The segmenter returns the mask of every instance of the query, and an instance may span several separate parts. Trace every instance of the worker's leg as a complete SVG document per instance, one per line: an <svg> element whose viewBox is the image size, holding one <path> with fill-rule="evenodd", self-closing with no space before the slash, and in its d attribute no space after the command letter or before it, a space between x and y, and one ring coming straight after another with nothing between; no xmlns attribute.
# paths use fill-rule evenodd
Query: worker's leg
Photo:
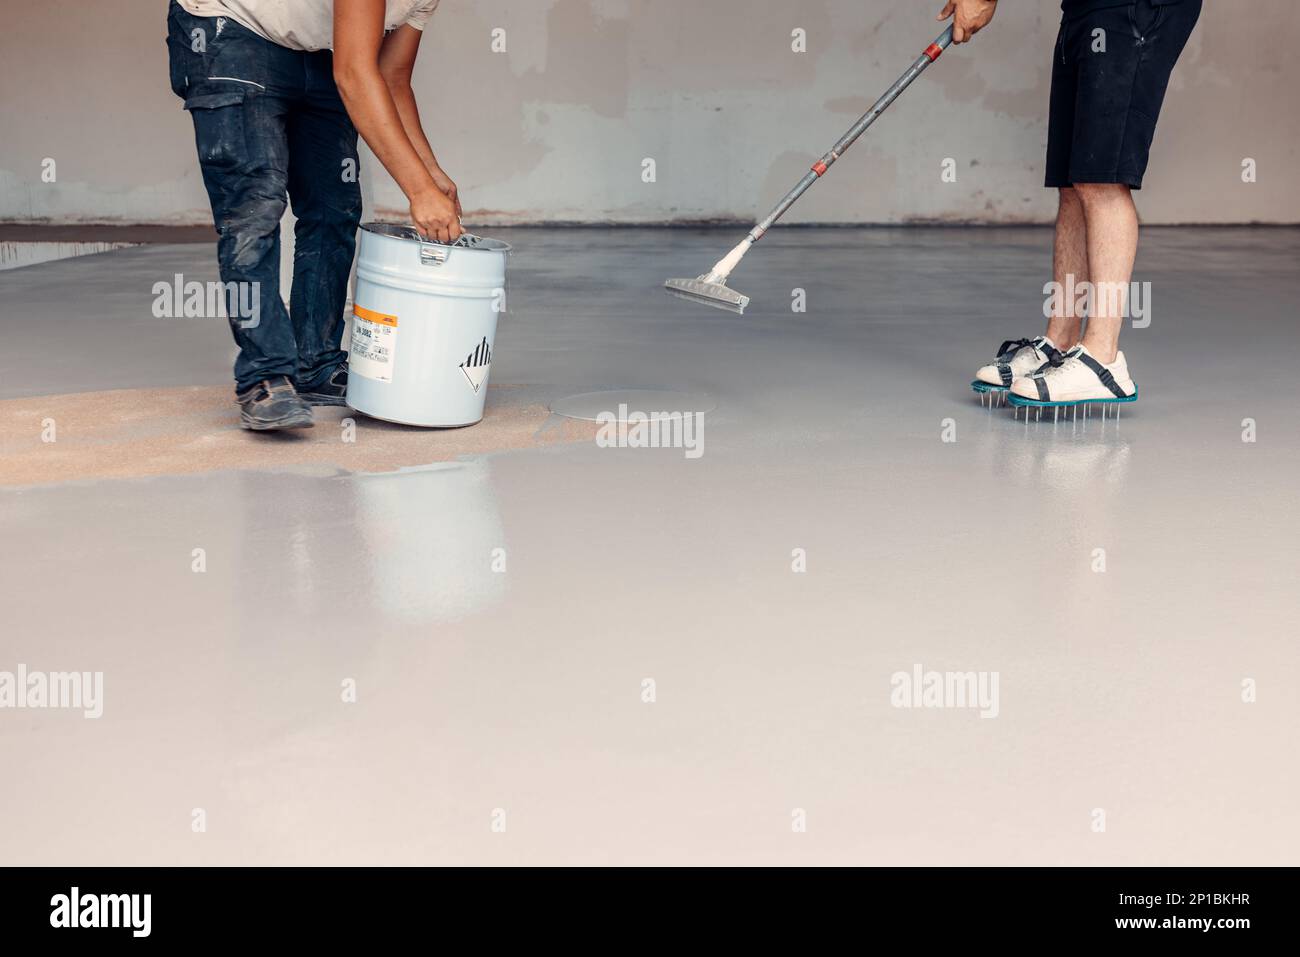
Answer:
<svg viewBox="0 0 1300 957"><path fill-rule="evenodd" d="M344 324L344 308L362 208L358 163L358 136L334 85L330 52L306 54L306 97L288 121L289 161L288 189L296 218L294 272L290 308L297 345L296 381L301 393L318 393L348 361L340 342Z"/></svg>
<svg viewBox="0 0 1300 957"><path fill-rule="evenodd" d="M1053 255L1053 278L1058 294L1053 300L1046 335L1060 351L1071 349L1079 340L1082 317L1079 313L1076 296L1069 294L1071 290L1083 288L1089 277L1087 239L1084 207L1079 195L1073 187L1061 187L1059 191L1059 202L1055 228Z"/></svg>
<svg viewBox="0 0 1300 957"><path fill-rule="evenodd" d="M1082 341L1086 349L1103 364L1114 363L1118 349L1118 340L1127 311L1127 298L1138 241L1138 217L1128 185L1078 183L1074 189L1080 198L1086 225L1087 247L1087 267L1093 286L1089 319Z"/></svg>
<svg viewBox="0 0 1300 957"><path fill-rule="evenodd" d="M295 375L298 357L292 325L279 293L279 222L287 202L289 148L286 119L293 102L286 84L294 82L294 53L269 42L226 17L192 17L174 4L168 17L173 89L182 96L193 121L198 158L218 235L218 267L226 292L227 313L239 351L235 366L236 392L242 392L269 378Z"/></svg>

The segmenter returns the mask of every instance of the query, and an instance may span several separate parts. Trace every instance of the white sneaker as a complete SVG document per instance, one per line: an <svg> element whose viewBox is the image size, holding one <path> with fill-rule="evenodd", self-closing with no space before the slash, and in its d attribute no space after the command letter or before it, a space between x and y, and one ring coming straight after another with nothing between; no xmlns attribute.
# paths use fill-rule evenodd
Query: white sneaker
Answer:
<svg viewBox="0 0 1300 957"><path fill-rule="evenodd" d="M1080 344L1075 346L1058 359L1053 359L1028 377L1016 379L1010 387L1009 403L1018 406L1054 406L1096 402L1112 403L1137 401L1137 388L1129 374L1124 353L1118 352L1115 361L1107 365L1100 362Z"/></svg>
<svg viewBox="0 0 1300 957"><path fill-rule="evenodd" d="M972 388L980 393L1008 389L1015 379L1030 375L1054 357L1059 358L1061 354L1052 341L1045 336L1038 336L1032 339L1006 340L999 349L993 363L985 365L978 369Z"/></svg>

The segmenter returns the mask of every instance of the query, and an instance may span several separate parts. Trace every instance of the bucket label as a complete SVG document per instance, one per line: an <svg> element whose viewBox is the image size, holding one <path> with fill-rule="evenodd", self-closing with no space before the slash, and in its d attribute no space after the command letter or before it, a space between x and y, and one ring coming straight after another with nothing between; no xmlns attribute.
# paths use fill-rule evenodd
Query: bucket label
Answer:
<svg viewBox="0 0 1300 957"><path fill-rule="evenodd" d="M382 382L391 382L394 362L398 327L397 316L383 314L355 305L351 337L349 366L352 373Z"/></svg>
<svg viewBox="0 0 1300 957"><path fill-rule="evenodd" d="M491 355L491 348L485 336L480 343L459 366L469 383L473 391L477 395L487 378L490 371Z"/></svg>

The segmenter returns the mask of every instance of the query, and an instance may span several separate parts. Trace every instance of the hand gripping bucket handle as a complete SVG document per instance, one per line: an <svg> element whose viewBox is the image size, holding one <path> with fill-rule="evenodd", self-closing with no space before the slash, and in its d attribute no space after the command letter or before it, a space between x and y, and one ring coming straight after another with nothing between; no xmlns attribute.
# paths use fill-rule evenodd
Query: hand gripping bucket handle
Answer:
<svg viewBox="0 0 1300 957"><path fill-rule="evenodd" d="M423 265L441 266L447 262L453 249L461 248L466 249L491 248L492 241L470 233L464 233L453 243L447 244L425 238L414 226L402 224L368 224L365 228L373 232L395 238L418 241L420 253L420 260Z"/></svg>

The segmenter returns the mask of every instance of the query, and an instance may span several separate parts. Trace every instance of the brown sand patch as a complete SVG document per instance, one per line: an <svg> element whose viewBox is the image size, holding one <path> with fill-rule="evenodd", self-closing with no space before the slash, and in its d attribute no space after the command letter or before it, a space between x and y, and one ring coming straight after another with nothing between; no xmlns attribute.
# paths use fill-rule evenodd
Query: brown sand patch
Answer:
<svg viewBox="0 0 1300 957"><path fill-rule="evenodd" d="M475 426L457 429L426 429L385 423L346 408L316 408L314 428L283 433L253 433L239 427L237 410L229 387L200 387L109 391L53 395L0 401L0 486L37 485L67 481L195 473L227 469L271 469L318 465L368 473L451 460L461 456L593 440L597 424L553 416L521 387L490 387L485 418ZM345 419L355 422L354 442L345 441ZM55 442L42 441L48 424L53 422Z"/></svg>

